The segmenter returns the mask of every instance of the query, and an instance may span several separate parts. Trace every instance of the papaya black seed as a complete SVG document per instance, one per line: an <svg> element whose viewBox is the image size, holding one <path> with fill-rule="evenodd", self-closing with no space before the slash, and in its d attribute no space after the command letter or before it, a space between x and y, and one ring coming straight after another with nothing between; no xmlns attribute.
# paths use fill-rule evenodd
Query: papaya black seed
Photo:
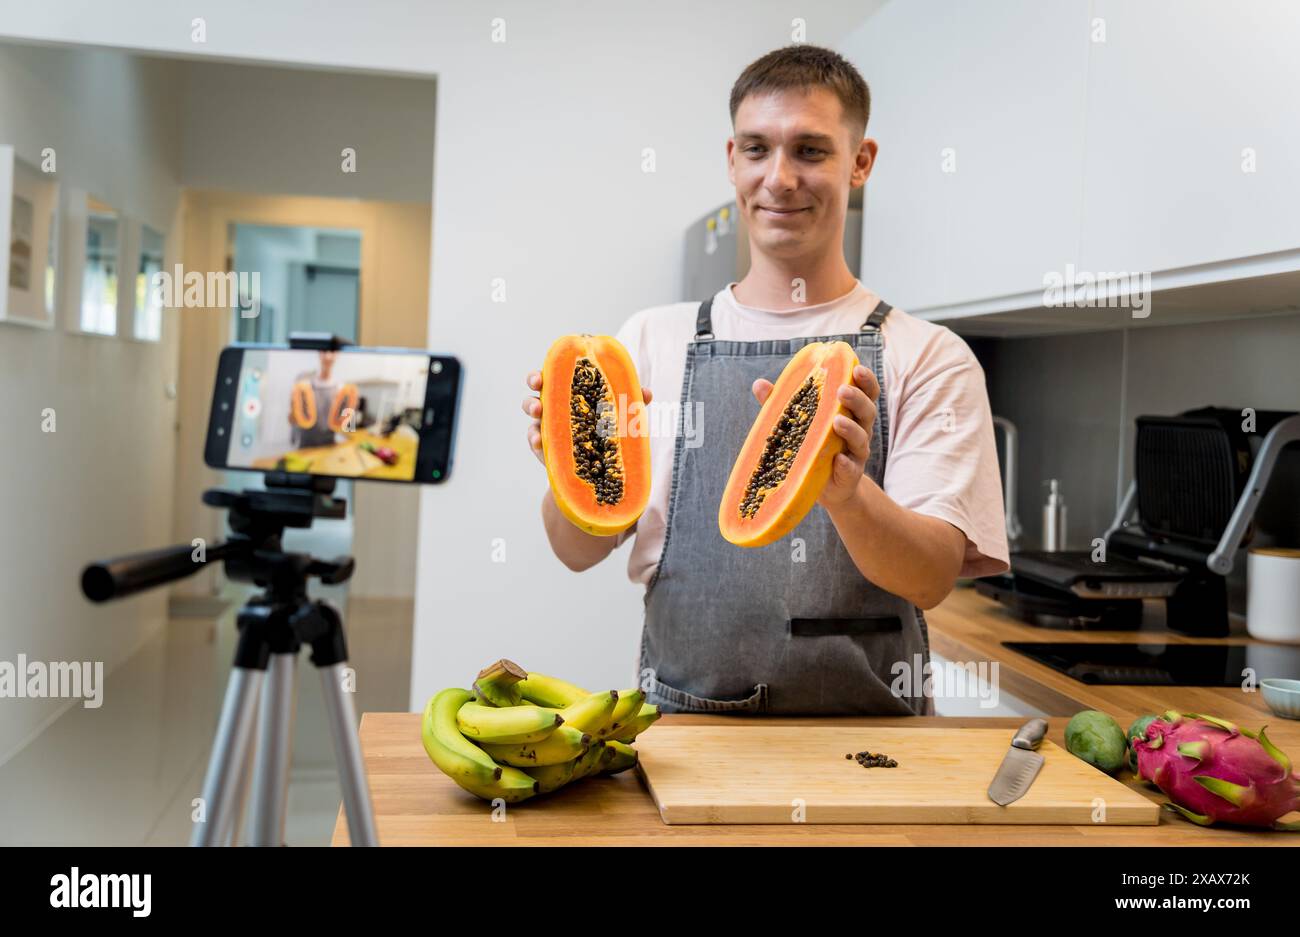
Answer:
<svg viewBox="0 0 1300 937"><path fill-rule="evenodd" d="M621 459L617 441L617 410L612 391L596 364L584 356L576 362L570 390L571 433L576 474L593 489L598 504L618 504L623 498Z"/></svg>
<svg viewBox="0 0 1300 937"><path fill-rule="evenodd" d="M766 439L763 451L747 485L739 509L740 516L745 519L753 518L758 512L768 491L777 487L784 481L790 470L816 413L820 396L821 385L815 374L808 377L787 405Z"/></svg>

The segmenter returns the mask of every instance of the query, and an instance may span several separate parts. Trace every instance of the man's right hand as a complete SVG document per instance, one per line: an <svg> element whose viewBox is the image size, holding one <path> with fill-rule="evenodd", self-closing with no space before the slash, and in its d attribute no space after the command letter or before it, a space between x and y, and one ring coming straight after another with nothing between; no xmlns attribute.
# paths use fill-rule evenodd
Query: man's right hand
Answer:
<svg viewBox="0 0 1300 937"><path fill-rule="evenodd" d="M541 429L540 422L542 414L542 404L539 396L529 396L523 399L523 410L532 420L527 429L527 440L530 448L537 459L544 464L544 459L541 441ZM528 374L526 381L527 386L532 390L540 393L542 386L542 375L540 371L535 371ZM649 406L652 396L650 389L642 387L642 393L645 404Z"/></svg>

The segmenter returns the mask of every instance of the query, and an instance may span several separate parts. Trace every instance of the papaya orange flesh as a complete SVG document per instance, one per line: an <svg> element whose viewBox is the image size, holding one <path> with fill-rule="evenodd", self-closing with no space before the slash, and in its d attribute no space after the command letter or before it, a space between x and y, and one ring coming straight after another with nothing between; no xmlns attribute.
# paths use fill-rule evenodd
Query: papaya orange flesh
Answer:
<svg viewBox="0 0 1300 937"><path fill-rule="evenodd" d="M548 478L558 508L569 521L588 533L606 537L632 527L647 506L650 484L650 450L644 400L635 367L625 348L611 336L567 335L555 341L548 352L542 371L541 440Z"/></svg>
<svg viewBox="0 0 1300 937"><path fill-rule="evenodd" d="M816 502L830 476L835 456L844 449L843 440L832 428L835 415L850 415L838 398L839 387L853 383L853 369L860 363L852 347L844 342L825 343L815 342L802 347L785 367L750 430L733 468L720 504L718 518L720 532L726 540L741 547L761 547L774 542L794 529Z"/></svg>
<svg viewBox="0 0 1300 937"><path fill-rule="evenodd" d="M314 393L309 381L299 381L292 387L291 402L292 417L297 426L303 429L310 429L315 425L317 418L315 399Z"/></svg>
<svg viewBox="0 0 1300 937"><path fill-rule="evenodd" d="M345 384L336 393L332 401L327 425L335 432L344 432L348 421L349 411L355 413L359 403L359 395L358 388L353 384Z"/></svg>

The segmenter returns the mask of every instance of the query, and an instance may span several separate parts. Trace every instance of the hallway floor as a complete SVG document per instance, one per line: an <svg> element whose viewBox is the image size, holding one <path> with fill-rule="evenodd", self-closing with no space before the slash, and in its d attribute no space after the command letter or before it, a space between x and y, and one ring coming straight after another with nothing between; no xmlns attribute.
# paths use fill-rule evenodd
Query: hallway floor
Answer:
<svg viewBox="0 0 1300 937"><path fill-rule="evenodd" d="M215 617L175 617L135 655L105 678L105 706L97 711L72 705L41 735L0 768L0 845L185 845L190 837L192 801L199 797L236 638L234 620L242 597ZM357 673L356 712L408 710L413 604L409 599L352 599L320 593L344 609L351 664ZM341 799L318 679L304 649L298 669L298 695L286 836L289 845L326 845L330 839Z"/></svg>

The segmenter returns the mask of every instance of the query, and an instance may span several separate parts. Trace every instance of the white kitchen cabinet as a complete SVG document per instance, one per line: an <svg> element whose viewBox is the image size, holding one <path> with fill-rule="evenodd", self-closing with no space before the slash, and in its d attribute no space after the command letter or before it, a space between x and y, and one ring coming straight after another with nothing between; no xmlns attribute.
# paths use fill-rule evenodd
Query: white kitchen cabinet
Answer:
<svg viewBox="0 0 1300 937"><path fill-rule="evenodd" d="M880 157L867 189L864 235L863 280L891 301L913 312L1040 288L1045 270L1058 270L1077 253L1080 220L1086 62L1089 20L1086 3L1015 0L967 4L910 0L887 5L840 49L855 62L872 88L874 113L868 133L881 143Z"/></svg>
<svg viewBox="0 0 1300 937"><path fill-rule="evenodd" d="M1089 270L1157 272L1300 249L1300 61L1300 5L1290 0L1261 0L1228 4L1211 0L1096 0L1093 14L1105 20L1106 42L1091 45L1080 265ZM1254 173L1242 169L1253 149ZM1219 279L1223 271L1206 271L1205 281Z"/></svg>
<svg viewBox="0 0 1300 937"><path fill-rule="evenodd" d="M1120 327L1268 312L1261 305L1292 295L1300 282L1300 81L1300 3L1284 0L1226 4L1212 0L1015 0L959 5L927 0L888 4L838 47L857 64L872 87L874 112L868 134L881 141L880 159L867 188L862 279L883 296L914 313L991 334ZM1081 273L1149 273L1155 295L1150 319L1136 320L1115 310L1042 309L1045 275L1065 272L1068 264ZM1223 302L1223 289L1203 286L1232 283L1241 306ZM956 172L942 172L946 147L952 147Z"/></svg>

